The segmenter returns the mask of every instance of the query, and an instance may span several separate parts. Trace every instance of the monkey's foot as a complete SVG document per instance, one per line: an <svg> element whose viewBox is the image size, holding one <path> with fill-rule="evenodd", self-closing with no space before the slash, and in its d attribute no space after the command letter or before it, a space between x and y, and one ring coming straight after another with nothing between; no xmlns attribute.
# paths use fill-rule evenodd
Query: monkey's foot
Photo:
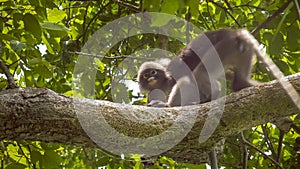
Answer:
<svg viewBox="0 0 300 169"><path fill-rule="evenodd" d="M148 102L148 106L153 107L169 107L168 104L160 100L152 100L149 104Z"/></svg>

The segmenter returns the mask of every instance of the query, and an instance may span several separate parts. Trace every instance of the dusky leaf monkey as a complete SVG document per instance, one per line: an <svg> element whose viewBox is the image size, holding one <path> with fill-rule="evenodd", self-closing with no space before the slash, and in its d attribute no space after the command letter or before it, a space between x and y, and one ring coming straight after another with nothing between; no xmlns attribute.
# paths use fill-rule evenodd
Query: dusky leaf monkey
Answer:
<svg viewBox="0 0 300 169"><path fill-rule="evenodd" d="M186 66L191 70L199 92L200 97L198 103L203 103L209 101L213 100L219 97L219 85L217 80L220 76L221 72L228 67L233 68L234 75L231 86L233 91L237 91L250 86L256 83L249 78L253 56L258 52L260 52L258 48L258 43L254 37L247 31L242 29L238 30L228 29L221 29L216 31L209 31L202 34L190 43L181 51L177 57L171 61L167 68L163 67L159 63L151 62L145 62L139 69L137 79L140 85L140 88L148 93L148 102L150 106L182 106L182 94L180 91L180 87L190 83L191 77L186 77L186 73L182 73L182 67ZM185 105L193 104L197 104L197 103L186 101ZM216 64L219 60L221 64Z"/></svg>

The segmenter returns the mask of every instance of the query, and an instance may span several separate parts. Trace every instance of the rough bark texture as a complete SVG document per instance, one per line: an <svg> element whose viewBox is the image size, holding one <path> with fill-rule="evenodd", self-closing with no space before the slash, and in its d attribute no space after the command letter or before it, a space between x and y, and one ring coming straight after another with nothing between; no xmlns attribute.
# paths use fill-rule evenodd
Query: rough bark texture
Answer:
<svg viewBox="0 0 300 169"><path fill-rule="evenodd" d="M135 106L113 103L104 101L74 98L61 95L47 89L39 88L11 89L0 92L0 139L13 140L34 140L92 147L98 146L92 140L100 144L94 129L98 121L104 120L118 132L130 137L141 138L146 138L160 134L168 129L175 121L179 123L178 132L181 130L180 125L184 126L190 122L184 121L189 118L185 115L178 119L183 112L187 113L196 111L197 115L191 131L175 146L169 150L161 154L182 162L197 163L204 162L207 154L217 142L229 135L235 134L241 131L263 123L270 122L281 117L287 116L299 112L297 108L286 93L276 81L249 88L243 90L226 96L225 109L221 121L216 129L206 142L199 144L199 134L208 116L214 118L213 111L219 111L219 100L204 104L183 107L165 108L154 108L142 106ZM300 73L292 76L287 77L298 92L300 89ZM117 136L106 134L105 140L111 140L111 144L117 146L122 144L118 143ZM176 131L168 133L171 137L177 137ZM156 145L163 149L170 143ZM129 140L128 149L134 146ZM86 132L83 128L92 130ZM105 133L105 131L96 131L100 133ZM123 146L119 148L126 150ZM88 136L92 135L92 139Z"/></svg>

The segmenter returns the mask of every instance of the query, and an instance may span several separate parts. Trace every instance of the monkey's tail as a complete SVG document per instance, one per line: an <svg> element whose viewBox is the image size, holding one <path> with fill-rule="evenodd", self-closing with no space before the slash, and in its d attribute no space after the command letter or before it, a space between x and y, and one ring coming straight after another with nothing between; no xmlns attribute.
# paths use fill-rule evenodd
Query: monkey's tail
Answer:
<svg viewBox="0 0 300 169"><path fill-rule="evenodd" d="M300 111L300 99L299 95L295 89L290 82L286 79L284 75L277 66L272 60L272 59L267 56L267 55L262 53L262 52L259 48L259 44L255 38L251 34L251 33L246 30L243 30L242 32L243 36L248 37L248 43L249 41L252 45L256 55L258 58L260 60L267 66L273 77L277 79L283 88L287 93L292 100L298 108Z"/></svg>

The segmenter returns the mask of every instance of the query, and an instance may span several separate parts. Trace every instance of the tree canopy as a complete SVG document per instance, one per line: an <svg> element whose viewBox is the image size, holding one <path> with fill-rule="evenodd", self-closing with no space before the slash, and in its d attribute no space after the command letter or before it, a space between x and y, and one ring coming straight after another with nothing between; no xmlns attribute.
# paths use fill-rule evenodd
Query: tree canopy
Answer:
<svg viewBox="0 0 300 169"><path fill-rule="evenodd" d="M6 135L1 137L0 160L1 168L143 168L147 167L154 168L206 168L206 164L184 162L185 156L193 147L186 146L184 153L177 152L175 160L168 153L142 161L140 154L133 154L129 157L109 152L95 146L91 146L91 142L84 144L86 137L80 135L77 140L73 138L69 139L52 131L50 127L60 123L62 131L75 124L63 114L56 114L40 117L45 112L51 113L52 109L47 109L39 104L35 105L36 115L25 123L17 123L27 115L18 115L19 112L34 113L23 110L33 110L28 106L44 96L45 92L38 92L33 95L30 89L43 91L45 87L64 97L75 96L122 103L135 105L146 105L146 97L141 93L137 92L135 80L137 71L140 64L150 59L161 58L170 58L177 53L200 32L206 30L216 30L222 28L243 28L249 30L260 43L263 49L286 76L300 72L300 3L296 0L278 0L274 1L250 0L195 1L189 0L123 0L79 1L19 0L15 1L5 0L0 0L0 92L1 103L8 96L17 99L18 87L29 89L20 96L34 100L25 104L22 102L4 102L16 106L11 111L11 116L7 116L5 109L0 110L0 121L7 119L1 125L1 131ZM287 98L280 95L278 89L270 83L268 87L274 89L261 95L283 99L278 101L261 102L272 111L274 107L283 112L281 115L270 113L269 123L262 121L255 123L256 127L245 124L240 134L236 133L226 137L223 153L220 154L219 166L225 168L300 168L300 162L300 119ZM256 59L252 72L252 78L262 82L268 82L274 79L264 64ZM43 130L44 139L34 140L29 133L37 133L39 129L29 125L36 124L49 124L49 131ZM228 98L238 98L242 103L246 92L253 92L259 93L259 88L255 88L238 95L233 94ZM145 16L148 12L154 12L160 14L151 18L130 18L136 15ZM246 106L244 110L249 111L249 116L244 118L250 119L254 111ZM258 107L260 99L255 98L252 103ZM57 118L58 123L50 123L47 119ZM253 120L262 118L263 114L259 112ZM138 132L140 128L132 128L133 135ZM89 65L89 60L93 60L94 65ZM62 102L61 107L67 106L66 102ZM256 111L267 112L257 107ZM293 115L282 119L282 115ZM15 128L14 123L23 124ZM159 131L148 131L154 134ZM81 135L81 129L76 128ZM217 133L214 138L218 141ZM77 133L70 133L70 137ZM88 69L92 66L97 69ZM292 84L299 86L298 82ZM56 105L58 110L60 105Z"/></svg>

